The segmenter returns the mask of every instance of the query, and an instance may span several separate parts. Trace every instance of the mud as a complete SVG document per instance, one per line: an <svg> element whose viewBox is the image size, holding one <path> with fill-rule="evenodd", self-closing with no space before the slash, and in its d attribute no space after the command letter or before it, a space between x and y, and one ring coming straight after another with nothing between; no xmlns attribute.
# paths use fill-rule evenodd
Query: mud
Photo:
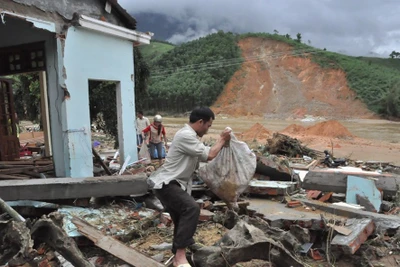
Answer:
<svg viewBox="0 0 400 267"><path fill-rule="evenodd" d="M239 46L242 50L242 57L247 59L229 81L213 106L213 108L217 114L228 114L232 116L250 116L255 115L270 118L290 119L303 118L307 115L320 116L336 119L351 118L377 118L360 100L356 98L356 93L349 88L343 71L335 69L322 68L311 60L311 56L306 54L299 56L293 56L293 48L289 45L281 42L253 37L239 41Z"/></svg>

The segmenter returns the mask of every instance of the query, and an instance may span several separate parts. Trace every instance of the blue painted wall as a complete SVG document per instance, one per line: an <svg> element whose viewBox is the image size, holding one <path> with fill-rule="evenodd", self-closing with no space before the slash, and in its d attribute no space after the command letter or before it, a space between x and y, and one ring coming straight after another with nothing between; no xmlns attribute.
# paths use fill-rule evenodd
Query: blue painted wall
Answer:
<svg viewBox="0 0 400 267"><path fill-rule="evenodd" d="M131 162L137 160L136 136L135 121L134 88L133 76L134 72L133 59L133 46L131 42L99 33L80 28L70 27L66 36L63 58L66 76L65 84L71 96L69 100L64 101L65 109L64 115L66 120L63 130L65 151L65 159L66 176L75 177L88 177L93 176L93 169L91 145L89 106L88 80L105 80L118 82L117 90L118 114L120 153L122 159L126 159L129 154Z"/></svg>

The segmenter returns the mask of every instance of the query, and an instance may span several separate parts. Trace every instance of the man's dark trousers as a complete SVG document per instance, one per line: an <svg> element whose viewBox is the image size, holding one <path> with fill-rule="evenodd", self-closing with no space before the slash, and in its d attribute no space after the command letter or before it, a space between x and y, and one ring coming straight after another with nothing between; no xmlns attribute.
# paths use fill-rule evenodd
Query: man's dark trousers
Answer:
<svg viewBox="0 0 400 267"><path fill-rule="evenodd" d="M200 213L200 209L199 206L191 196L181 188L180 184L176 181L171 181L168 185L164 184L162 188L153 190L156 196L161 202L166 210L165 211L169 213L174 223L174 237L172 251L175 255L177 249L185 248L195 243L193 237L195 233Z"/></svg>

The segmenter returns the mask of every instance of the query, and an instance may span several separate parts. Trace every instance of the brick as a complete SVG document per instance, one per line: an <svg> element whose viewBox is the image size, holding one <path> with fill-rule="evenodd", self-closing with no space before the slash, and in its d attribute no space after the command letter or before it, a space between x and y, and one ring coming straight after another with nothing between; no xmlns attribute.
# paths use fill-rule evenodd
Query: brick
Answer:
<svg viewBox="0 0 400 267"><path fill-rule="evenodd" d="M213 212L203 209L201 209L200 212L199 221L205 222L206 221L212 221L214 214Z"/></svg>
<svg viewBox="0 0 400 267"><path fill-rule="evenodd" d="M333 193L334 192L328 192L330 193L325 193L323 196L318 199L318 200L322 202L326 202L332 197Z"/></svg>
<svg viewBox="0 0 400 267"><path fill-rule="evenodd" d="M299 201L290 201L288 202L287 203L287 207L293 208L301 206L303 204Z"/></svg>
<svg viewBox="0 0 400 267"><path fill-rule="evenodd" d="M317 261L322 260L323 260L323 258L319 252L318 250L314 249L310 249L309 253L310 257L311 257L315 260Z"/></svg>
<svg viewBox="0 0 400 267"><path fill-rule="evenodd" d="M372 219L367 219L349 219L346 224L346 227L351 229L352 231L351 235L346 236L338 234L334 237L331 243L332 249L338 250L343 252L349 255L354 254L373 232L375 229L375 225Z"/></svg>
<svg viewBox="0 0 400 267"><path fill-rule="evenodd" d="M321 191L315 190L309 190L307 193L307 198L310 199L318 199L319 197L322 193Z"/></svg>

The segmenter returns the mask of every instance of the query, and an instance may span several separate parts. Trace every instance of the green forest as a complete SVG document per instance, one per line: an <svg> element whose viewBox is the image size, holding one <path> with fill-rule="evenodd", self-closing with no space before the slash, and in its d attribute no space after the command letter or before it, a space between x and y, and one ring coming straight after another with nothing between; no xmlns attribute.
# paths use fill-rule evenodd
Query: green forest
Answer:
<svg viewBox="0 0 400 267"><path fill-rule="evenodd" d="M304 57L310 57L323 68L341 69L345 72L349 87L357 93L357 97L367 104L370 110L387 118L400 118L400 58L392 56L385 58L354 57L315 48L310 45L311 41L304 43L299 32L294 39L288 34L280 35L276 30L274 34L262 33L249 33L240 35L220 32L177 46L172 45L168 43L154 42L149 46L141 48L145 61L149 64L150 76L147 92L139 103L140 107L153 112L161 111L174 113L188 111L197 105L211 105L216 99L235 71L240 68L241 58L241 52L237 45L239 38L256 37L277 40L290 44L293 48L293 55Z"/></svg>
<svg viewBox="0 0 400 267"><path fill-rule="evenodd" d="M207 105L211 105L222 91L224 87L236 70L240 67L241 57L241 53L240 49L237 45L238 35L231 33L225 33L221 31L220 32L174 47L169 44L170 49L166 48L167 44L163 43L156 47L154 54L148 51L148 47L143 47L142 54L149 66L150 72L150 78L146 95L141 96L141 101L139 101L139 108L156 112L160 111L178 113L189 111L196 106ZM163 54L159 55L160 50L167 51Z"/></svg>

